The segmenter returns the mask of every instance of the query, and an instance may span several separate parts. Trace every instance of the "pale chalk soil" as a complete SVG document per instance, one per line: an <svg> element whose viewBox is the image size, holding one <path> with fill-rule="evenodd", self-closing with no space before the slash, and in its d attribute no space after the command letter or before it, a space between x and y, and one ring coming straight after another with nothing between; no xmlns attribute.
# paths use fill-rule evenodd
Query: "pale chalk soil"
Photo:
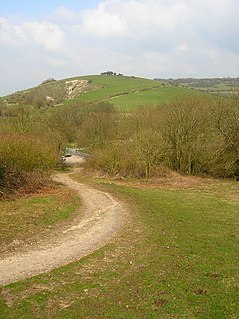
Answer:
<svg viewBox="0 0 239 319"><path fill-rule="evenodd" d="M84 206L78 211L73 220L71 219L63 226L53 229L49 235L33 245L24 245L14 252L6 253L0 257L0 285L4 285L15 282L42 273L47 272L53 269L71 262L76 261L92 252L105 244L114 237L123 225L125 216L125 210L124 205L107 193L97 190L85 185L72 180L69 174L59 174L53 177L54 181L61 183L80 194Z"/></svg>

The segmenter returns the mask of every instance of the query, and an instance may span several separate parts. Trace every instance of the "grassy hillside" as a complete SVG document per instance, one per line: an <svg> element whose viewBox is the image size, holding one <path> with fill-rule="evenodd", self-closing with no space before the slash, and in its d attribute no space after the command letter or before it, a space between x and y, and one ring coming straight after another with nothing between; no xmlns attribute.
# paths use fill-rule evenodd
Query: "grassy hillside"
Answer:
<svg viewBox="0 0 239 319"><path fill-rule="evenodd" d="M109 102L113 104L117 108L122 111L129 111L141 106L148 106L161 104L170 102L176 98L178 98L201 95L199 93L194 91L187 88L180 88L168 86L169 87L164 87L154 88L150 90L146 90L138 92L132 93L132 92L127 95L117 97L110 100Z"/></svg>
<svg viewBox="0 0 239 319"><path fill-rule="evenodd" d="M183 96L199 95L199 93L187 88L176 88L164 83L163 85L158 81L140 78L123 76L117 76L101 75L99 76L88 76L80 78L87 80L90 82L89 90L85 92L80 96L73 99L68 99L63 102L66 104L75 104L76 101L83 102L89 102L108 101L121 111L131 111L139 106L148 105L153 105L170 102L175 98Z"/></svg>
<svg viewBox="0 0 239 319"><path fill-rule="evenodd" d="M187 88L177 88L173 87L169 84L153 80L140 78L129 76L95 75L83 76L45 83L31 89L15 93L5 97L6 100L9 104L16 103L35 104L38 108L44 105L54 105L62 102L66 105L70 105L79 102L89 102L108 101L122 111L129 111L139 106L146 105L154 105L160 103L168 102L172 101L175 97L179 97L187 95L198 95L199 93Z"/></svg>

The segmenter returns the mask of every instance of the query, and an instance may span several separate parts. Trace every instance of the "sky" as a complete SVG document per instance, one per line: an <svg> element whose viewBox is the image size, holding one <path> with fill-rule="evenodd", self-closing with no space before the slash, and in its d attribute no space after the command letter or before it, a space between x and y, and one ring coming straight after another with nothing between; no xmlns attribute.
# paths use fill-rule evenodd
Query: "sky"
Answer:
<svg viewBox="0 0 239 319"><path fill-rule="evenodd" d="M123 74L149 78L210 77L239 77L239 9L238 0L70 0L66 1L56 0L43 0L39 1L27 0L0 0L0 96L37 85L49 78L61 79L75 76L95 74L110 70Z"/></svg>

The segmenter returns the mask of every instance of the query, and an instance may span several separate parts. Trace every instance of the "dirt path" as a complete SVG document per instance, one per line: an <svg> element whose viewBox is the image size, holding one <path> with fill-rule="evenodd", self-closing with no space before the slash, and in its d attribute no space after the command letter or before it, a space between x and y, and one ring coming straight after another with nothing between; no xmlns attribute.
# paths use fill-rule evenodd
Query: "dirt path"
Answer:
<svg viewBox="0 0 239 319"><path fill-rule="evenodd" d="M74 219L59 229L53 229L52 233L46 238L32 246L25 246L22 250L0 257L0 285L3 285L18 281L31 276L49 271L60 266L77 260L102 246L112 238L122 226L123 224L125 210L122 204L116 200L108 193L102 192L80 183L76 182L71 179L70 174L59 174L54 177L54 180L67 186L80 194L83 202L83 206L76 215Z"/></svg>

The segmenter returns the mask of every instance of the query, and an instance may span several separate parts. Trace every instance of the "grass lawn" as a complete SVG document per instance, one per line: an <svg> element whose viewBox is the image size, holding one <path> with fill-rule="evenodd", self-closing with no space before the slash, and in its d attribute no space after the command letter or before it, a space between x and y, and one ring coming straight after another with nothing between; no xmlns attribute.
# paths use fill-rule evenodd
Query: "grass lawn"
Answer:
<svg viewBox="0 0 239 319"><path fill-rule="evenodd" d="M18 283L2 287L0 296L0 309L1 319L10 318L61 318L116 319L167 318L237 319L239 311L239 268L238 264L239 210L237 184L233 182L217 182L203 183L199 187L157 186L149 187L145 184L133 186L99 181L98 187L108 190L126 202L129 209L129 219L121 233L110 243L96 252L78 262L57 269L48 274L41 275Z"/></svg>

